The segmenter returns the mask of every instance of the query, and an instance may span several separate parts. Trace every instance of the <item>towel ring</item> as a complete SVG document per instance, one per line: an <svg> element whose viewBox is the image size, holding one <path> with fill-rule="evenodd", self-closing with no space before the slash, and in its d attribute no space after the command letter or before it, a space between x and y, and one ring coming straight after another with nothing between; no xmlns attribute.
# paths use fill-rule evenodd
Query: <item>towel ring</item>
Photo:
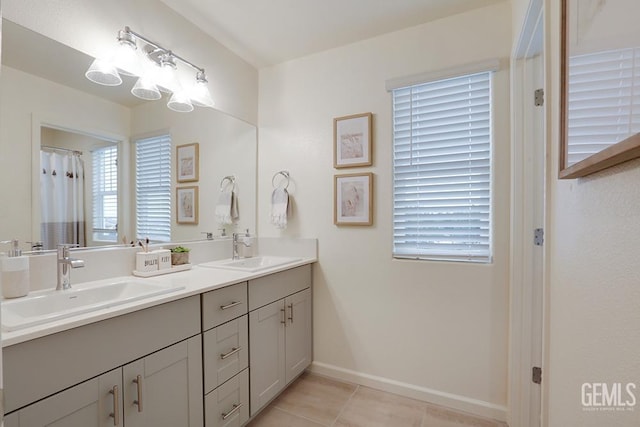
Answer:
<svg viewBox="0 0 640 427"><path fill-rule="evenodd" d="M288 171L283 170L274 174L272 178L272 185L274 188L278 188L277 187L275 184L275 178L279 175L283 175L286 180L286 184L284 188L285 189L287 189L290 183L290 175Z"/></svg>
<svg viewBox="0 0 640 427"><path fill-rule="evenodd" d="M224 191L222 190L226 187L225 182L228 181L235 189L235 183L236 179L235 176L231 175L223 177L220 183L220 191Z"/></svg>

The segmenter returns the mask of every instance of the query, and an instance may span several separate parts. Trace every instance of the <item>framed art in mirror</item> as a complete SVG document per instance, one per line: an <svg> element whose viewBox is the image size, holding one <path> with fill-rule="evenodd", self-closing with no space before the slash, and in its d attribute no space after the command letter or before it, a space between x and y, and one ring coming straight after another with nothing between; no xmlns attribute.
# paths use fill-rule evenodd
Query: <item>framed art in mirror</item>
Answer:
<svg viewBox="0 0 640 427"><path fill-rule="evenodd" d="M199 180L199 143L194 143L177 146L176 151L177 182L181 183L184 182L195 182Z"/></svg>
<svg viewBox="0 0 640 427"><path fill-rule="evenodd" d="M198 186L190 186L188 187L178 187L176 190L176 202L177 224L189 224L198 225Z"/></svg>
<svg viewBox="0 0 640 427"><path fill-rule="evenodd" d="M562 0L561 29L561 90L559 179L567 179L583 177L640 156L640 28L637 24L637 17L629 11L637 7L637 0L598 1L594 0Z"/></svg>

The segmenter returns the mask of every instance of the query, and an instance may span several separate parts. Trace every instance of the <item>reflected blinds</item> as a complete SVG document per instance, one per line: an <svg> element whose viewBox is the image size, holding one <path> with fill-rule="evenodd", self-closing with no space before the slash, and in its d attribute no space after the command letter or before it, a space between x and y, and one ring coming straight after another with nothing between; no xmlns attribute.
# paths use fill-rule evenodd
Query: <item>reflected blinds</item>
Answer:
<svg viewBox="0 0 640 427"><path fill-rule="evenodd" d="M168 242L171 238L171 139L168 134L159 136L141 139L135 142L136 162L136 239L142 239L148 238L155 242Z"/></svg>
<svg viewBox="0 0 640 427"><path fill-rule="evenodd" d="M117 242L118 198L117 190L118 186L117 171L117 165L118 147L116 145L97 149L92 152L92 206L93 212L92 225L92 229L93 240L97 241L112 242Z"/></svg>
<svg viewBox="0 0 640 427"><path fill-rule="evenodd" d="M569 57L568 134L567 164L572 165L640 131L640 93L635 93L634 89L640 87L640 48L628 48Z"/></svg>
<svg viewBox="0 0 640 427"><path fill-rule="evenodd" d="M405 258L461 260L490 262L491 255L491 71L399 88L393 90L393 208L394 258Z"/></svg>

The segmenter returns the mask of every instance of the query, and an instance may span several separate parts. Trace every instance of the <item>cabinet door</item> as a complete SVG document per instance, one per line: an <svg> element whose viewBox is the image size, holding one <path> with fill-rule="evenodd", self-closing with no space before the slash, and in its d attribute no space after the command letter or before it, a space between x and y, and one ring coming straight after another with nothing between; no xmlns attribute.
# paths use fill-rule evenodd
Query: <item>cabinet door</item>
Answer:
<svg viewBox="0 0 640 427"><path fill-rule="evenodd" d="M286 344L285 358L286 362L286 382L287 384L301 374L311 362L312 344L312 337L311 293L310 288L290 296L285 299L287 318L285 342Z"/></svg>
<svg viewBox="0 0 640 427"><path fill-rule="evenodd" d="M138 360L123 367L124 395L124 411L127 427L201 427L203 423L202 368L202 353L201 336L199 335Z"/></svg>
<svg viewBox="0 0 640 427"><path fill-rule="evenodd" d="M251 394L250 403L252 416L282 390L285 385L285 319L284 300L279 300L254 311L250 313L249 323L250 333L250 374Z"/></svg>
<svg viewBox="0 0 640 427"><path fill-rule="evenodd" d="M121 369L116 369L91 380L82 383L20 410L10 415L7 425L14 427L40 427L44 426L59 427L93 427L122 426L123 418L121 400L122 380Z"/></svg>

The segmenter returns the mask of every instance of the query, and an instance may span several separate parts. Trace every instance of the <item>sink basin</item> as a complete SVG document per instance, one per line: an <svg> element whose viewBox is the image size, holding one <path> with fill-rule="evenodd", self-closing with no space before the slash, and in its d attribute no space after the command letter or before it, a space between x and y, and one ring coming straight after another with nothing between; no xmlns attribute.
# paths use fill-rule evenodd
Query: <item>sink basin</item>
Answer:
<svg viewBox="0 0 640 427"><path fill-rule="evenodd" d="M296 262L301 261L303 258L271 256L259 256L257 257L247 258L235 260L229 259L204 263L199 266L251 272L256 272Z"/></svg>
<svg viewBox="0 0 640 427"><path fill-rule="evenodd" d="M84 284L74 285L71 289L62 291L51 290L34 292L29 296L19 299L2 301L2 328L6 331L11 331L37 325L91 311L115 306L146 298L176 291L184 287L170 287L142 279L123 278L92 284Z"/></svg>

